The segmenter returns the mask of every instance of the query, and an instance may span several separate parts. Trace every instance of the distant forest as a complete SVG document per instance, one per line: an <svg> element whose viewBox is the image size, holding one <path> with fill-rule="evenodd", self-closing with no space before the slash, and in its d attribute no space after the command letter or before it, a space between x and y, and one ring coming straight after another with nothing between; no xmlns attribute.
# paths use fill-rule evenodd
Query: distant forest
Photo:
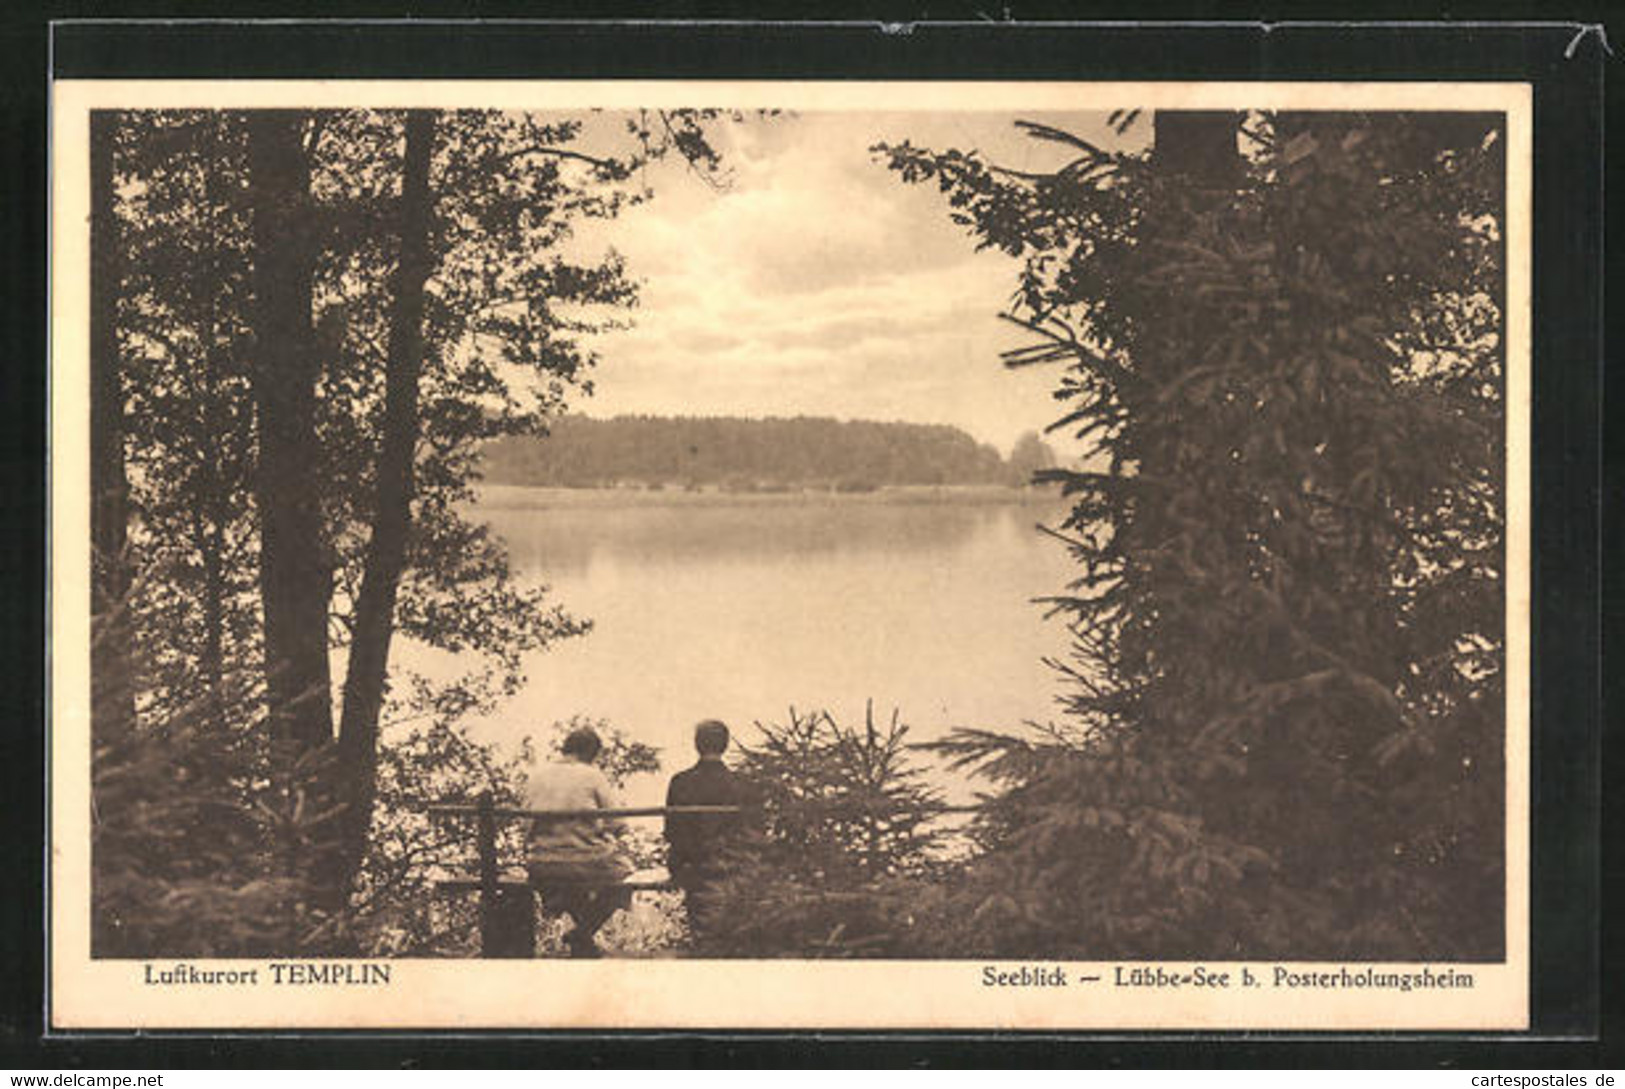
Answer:
<svg viewBox="0 0 1625 1089"><path fill-rule="evenodd" d="M503 437L485 447L485 479L492 484L586 487L631 483L647 485L718 486L740 489L819 487L857 491L890 485L982 484L1020 485L1029 482L1034 471L1054 465L1054 454L1035 433L1020 438L1007 461L997 450L953 426L806 417L774 418L623 416L605 420L569 415L552 422L548 436Z"/></svg>

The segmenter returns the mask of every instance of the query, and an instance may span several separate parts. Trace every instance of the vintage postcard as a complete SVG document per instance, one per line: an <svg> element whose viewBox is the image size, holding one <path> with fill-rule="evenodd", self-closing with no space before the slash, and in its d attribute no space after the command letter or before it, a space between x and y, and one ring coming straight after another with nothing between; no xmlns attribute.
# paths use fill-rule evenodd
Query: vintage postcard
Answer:
<svg viewBox="0 0 1625 1089"><path fill-rule="evenodd" d="M55 1029L394 1028L1516 1030L1529 1024L1530 89L1524 84L1342 83L60 81L52 110L50 1025Z"/></svg>

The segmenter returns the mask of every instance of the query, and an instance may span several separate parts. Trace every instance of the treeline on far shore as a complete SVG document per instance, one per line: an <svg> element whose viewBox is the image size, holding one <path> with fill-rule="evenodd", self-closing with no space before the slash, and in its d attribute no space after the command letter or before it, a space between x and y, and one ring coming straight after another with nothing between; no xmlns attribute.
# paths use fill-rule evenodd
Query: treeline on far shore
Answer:
<svg viewBox="0 0 1625 1089"><path fill-rule="evenodd" d="M622 416L603 420L570 414L553 422L546 436L514 436L494 440L485 447L485 480L492 484L568 487L597 487L628 483L688 487L717 486L753 490L823 486L839 491L862 491L895 485L1027 484L1036 470L1053 466L1055 456L1035 432L1020 438L1008 458L954 426L809 417L776 418Z"/></svg>

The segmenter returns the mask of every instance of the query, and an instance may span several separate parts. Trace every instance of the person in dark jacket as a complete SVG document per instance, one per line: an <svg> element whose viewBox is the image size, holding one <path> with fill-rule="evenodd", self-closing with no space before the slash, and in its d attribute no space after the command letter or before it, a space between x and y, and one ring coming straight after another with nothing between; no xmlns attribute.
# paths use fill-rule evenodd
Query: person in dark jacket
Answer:
<svg viewBox="0 0 1625 1089"><path fill-rule="evenodd" d="M664 832L669 846L668 867L674 884L684 891L691 929L697 934L710 925L707 887L718 877L726 850L738 840L745 826L742 813L666 814ZM666 806L747 806L749 793L740 778L723 763L722 757L731 740L727 726L718 720L707 720L695 726L694 743L700 758L694 766L672 777L666 799Z"/></svg>

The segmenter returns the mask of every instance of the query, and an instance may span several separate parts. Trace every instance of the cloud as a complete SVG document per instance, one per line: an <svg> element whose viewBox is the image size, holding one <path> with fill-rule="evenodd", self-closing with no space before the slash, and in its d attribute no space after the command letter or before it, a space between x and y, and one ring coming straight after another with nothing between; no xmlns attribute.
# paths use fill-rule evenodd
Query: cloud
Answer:
<svg viewBox="0 0 1625 1089"><path fill-rule="evenodd" d="M770 415L822 414L952 423L1007 448L1020 432L1044 425L1056 412L1047 394L1056 376L1039 372L1012 375L1000 366L997 352L1020 342L995 316L1012 290L1016 265L1000 253L977 253L934 187L908 187L874 161L869 146L914 131L916 144L995 147L999 157L1034 153L1006 118L981 115L811 114L729 128L722 142L735 175L731 189L718 195L668 164L653 181L657 196L581 242L616 247L645 283L633 330L604 335L597 345L604 359L590 411Z"/></svg>
<svg viewBox="0 0 1625 1089"><path fill-rule="evenodd" d="M721 330L693 328L675 330L670 336L670 346L686 353L713 353L738 347L746 343L741 337L730 332Z"/></svg>

